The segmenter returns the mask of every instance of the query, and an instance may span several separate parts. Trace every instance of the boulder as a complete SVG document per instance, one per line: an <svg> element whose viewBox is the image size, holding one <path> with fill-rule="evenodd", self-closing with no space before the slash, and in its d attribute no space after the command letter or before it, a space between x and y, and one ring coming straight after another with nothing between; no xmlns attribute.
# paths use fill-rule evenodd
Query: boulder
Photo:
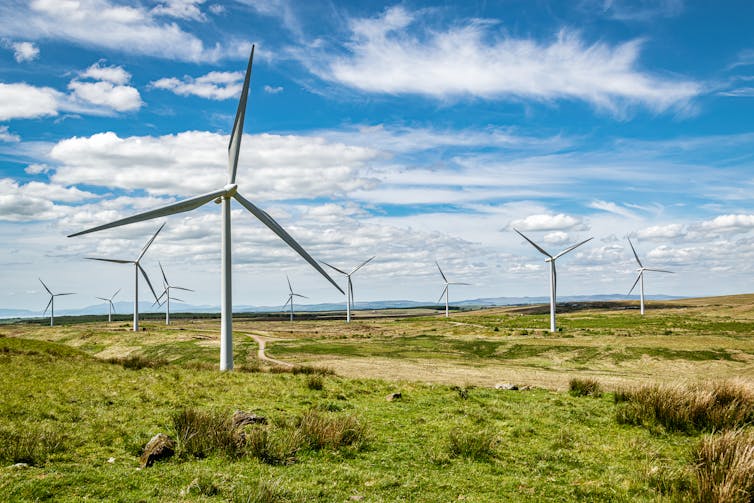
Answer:
<svg viewBox="0 0 754 503"><path fill-rule="evenodd" d="M152 438L146 445L143 453L140 459L141 464L141 468L148 467L152 465L155 461L160 460L167 459L173 456L175 452L175 441L163 433L159 433Z"/></svg>
<svg viewBox="0 0 754 503"><path fill-rule="evenodd" d="M265 417L256 415L256 414L250 412L246 412L238 410L233 413L232 420L233 428L239 428L246 425L251 424L267 424L268 421Z"/></svg>
<svg viewBox="0 0 754 503"><path fill-rule="evenodd" d="M499 383L495 385L495 389L500 390L519 390L519 386L511 383Z"/></svg>
<svg viewBox="0 0 754 503"><path fill-rule="evenodd" d="M393 401L402 399L402 393L400 392L394 392L396 393L392 393L386 397L386 400L389 401Z"/></svg>

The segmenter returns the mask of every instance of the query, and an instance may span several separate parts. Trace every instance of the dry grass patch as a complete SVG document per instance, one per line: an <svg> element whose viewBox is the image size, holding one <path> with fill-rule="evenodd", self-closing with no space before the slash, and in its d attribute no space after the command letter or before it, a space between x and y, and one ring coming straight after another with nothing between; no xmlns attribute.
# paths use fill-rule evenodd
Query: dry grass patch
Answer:
<svg viewBox="0 0 754 503"><path fill-rule="evenodd" d="M589 396L600 397L602 394L602 388L600 383L598 380L591 378L572 378L569 382L569 391L572 396Z"/></svg>
<svg viewBox="0 0 754 503"><path fill-rule="evenodd" d="M693 454L694 472L696 479L696 500L705 503L744 503L754 501L754 434L749 430L736 429L713 435L706 436L700 443Z"/></svg>

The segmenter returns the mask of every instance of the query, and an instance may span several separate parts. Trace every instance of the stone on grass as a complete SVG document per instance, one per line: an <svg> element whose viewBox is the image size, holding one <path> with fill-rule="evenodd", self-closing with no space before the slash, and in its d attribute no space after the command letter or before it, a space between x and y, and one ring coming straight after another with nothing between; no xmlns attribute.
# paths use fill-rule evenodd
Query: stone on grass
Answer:
<svg viewBox="0 0 754 503"><path fill-rule="evenodd" d="M393 401L402 399L402 393L400 392L394 392L396 393L392 393L386 397L386 400L389 401Z"/></svg>
<svg viewBox="0 0 754 503"><path fill-rule="evenodd" d="M267 424L267 420L265 417L256 415L254 413L237 410L234 413L232 417L233 428L239 428L246 425L251 424Z"/></svg>
<svg viewBox="0 0 754 503"><path fill-rule="evenodd" d="M171 458L175 452L175 441L163 433L159 433L152 438L146 445L143 453L140 459L141 464L141 468L148 467L152 465L156 461Z"/></svg>
<svg viewBox="0 0 754 503"><path fill-rule="evenodd" d="M495 389L500 390L519 390L519 386L511 383L499 383L495 385Z"/></svg>

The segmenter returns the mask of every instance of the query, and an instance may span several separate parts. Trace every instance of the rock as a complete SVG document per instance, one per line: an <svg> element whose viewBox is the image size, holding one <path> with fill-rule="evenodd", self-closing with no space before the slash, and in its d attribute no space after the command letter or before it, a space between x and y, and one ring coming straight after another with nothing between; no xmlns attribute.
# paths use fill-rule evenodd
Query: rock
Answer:
<svg viewBox="0 0 754 503"><path fill-rule="evenodd" d="M29 467L30 466L26 463L21 462L17 463L16 462L13 466L12 464L12 468L19 469L24 469Z"/></svg>
<svg viewBox="0 0 754 503"><path fill-rule="evenodd" d="M509 383L499 383L495 385L495 389L500 390L519 390L519 386Z"/></svg>
<svg viewBox="0 0 754 503"><path fill-rule="evenodd" d="M396 393L392 393L386 397L386 400L389 401L393 401L402 399L402 393L400 392L394 392Z"/></svg>
<svg viewBox="0 0 754 503"><path fill-rule="evenodd" d="M362 501L364 498L364 496L360 495L353 495L348 498L352 501Z"/></svg>
<svg viewBox="0 0 754 503"><path fill-rule="evenodd" d="M234 413L232 417L233 427L238 428L250 424L267 424L267 420L264 416L259 416L253 413L238 410Z"/></svg>
<svg viewBox="0 0 754 503"><path fill-rule="evenodd" d="M167 459L173 456L175 451L175 442L168 436L162 433L159 433L152 438L146 445L143 453L140 459L141 464L141 468L148 467L152 465L155 461L160 460Z"/></svg>

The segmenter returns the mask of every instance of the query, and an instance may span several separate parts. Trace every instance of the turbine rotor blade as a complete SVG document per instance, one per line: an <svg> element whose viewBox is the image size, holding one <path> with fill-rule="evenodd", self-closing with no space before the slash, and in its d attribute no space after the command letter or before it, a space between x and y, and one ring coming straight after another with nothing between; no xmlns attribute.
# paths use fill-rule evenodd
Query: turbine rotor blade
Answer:
<svg viewBox="0 0 754 503"><path fill-rule="evenodd" d="M165 223L163 223L157 230L152 237L143 248L139 256L136 260L136 262L139 262L153 242L156 238L159 233L165 225Z"/></svg>
<svg viewBox="0 0 754 503"><path fill-rule="evenodd" d="M158 261L159 268L160 268L165 285L169 285L166 275L160 261Z"/></svg>
<svg viewBox="0 0 754 503"><path fill-rule="evenodd" d="M96 298L103 301L109 302L109 299L100 297L94 297Z"/></svg>
<svg viewBox="0 0 754 503"><path fill-rule="evenodd" d="M448 285L461 285L470 286L471 284L463 282L449 282Z"/></svg>
<svg viewBox="0 0 754 503"><path fill-rule="evenodd" d="M673 271L663 270L659 269L645 268L645 270L650 271L656 272L669 273L673 274L674 273Z"/></svg>
<svg viewBox="0 0 754 503"><path fill-rule="evenodd" d="M72 237L129 224L192 210L201 206L227 193L225 188L218 190L174 203L165 206L157 209L141 213L92 228L69 235L67 237Z"/></svg>
<svg viewBox="0 0 754 503"><path fill-rule="evenodd" d="M274 232L322 275L334 286L342 293L344 292L337 284L307 252L268 214L243 197L240 193L236 192L233 197L258 219Z"/></svg>
<svg viewBox="0 0 754 503"><path fill-rule="evenodd" d="M70 292L66 293L63 293L53 294L53 296L59 296L72 295L76 293L74 292Z"/></svg>
<svg viewBox="0 0 754 503"><path fill-rule="evenodd" d="M292 287L290 281L290 280L287 274L286 273L286 277L289 288L289 292L292 293L293 293Z"/></svg>
<svg viewBox="0 0 754 503"><path fill-rule="evenodd" d="M43 312L43 316L45 316L47 311L52 303L53 299L53 297L51 296L49 301Z"/></svg>
<svg viewBox="0 0 754 503"><path fill-rule="evenodd" d="M300 294L294 293L291 294L291 295L302 298L307 298L308 300L308 297Z"/></svg>
<svg viewBox="0 0 754 503"><path fill-rule="evenodd" d="M99 258L85 257L85 259L92 260L108 262L124 264L131 264L135 263L134 261L130 260L110 259L104 258Z"/></svg>
<svg viewBox="0 0 754 503"><path fill-rule="evenodd" d="M637 262L640 267L644 267L640 260L636 251L630 239L631 238L627 238L629 242L631 248Z"/></svg>
<svg viewBox="0 0 754 503"><path fill-rule="evenodd" d="M546 251L522 233L516 229L514 227L514 231L516 232L533 246L541 253L548 257L552 259L553 257Z"/></svg>
<svg viewBox="0 0 754 503"><path fill-rule="evenodd" d="M590 237L590 238L568 248L557 254L553 259L554 260L570 252L593 239L593 237Z"/></svg>
<svg viewBox="0 0 754 503"><path fill-rule="evenodd" d="M228 183L233 184L235 183L242 136L250 83L254 52L254 45L252 45L251 53L248 63L241 94L228 147Z"/></svg>
<svg viewBox="0 0 754 503"><path fill-rule="evenodd" d="M287 300L283 306L282 306L281 310L286 308L285 307L290 303L291 303L292 299L290 295L289 296Z"/></svg>
<svg viewBox="0 0 754 503"><path fill-rule="evenodd" d="M120 287L110 298L111 301L121 290Z"/></svg>
<svg viewBox="0 0 754 503"><path fill-rule="evenodd" d="M627 295L628 297L632 292L634 288L635 288L642 276L643 272L640 272L637 277L635 281L632 286Z"/></svg>
<svg viewBox="0 0 754 503"><path fill-rule="evenodd" d="M115 312L117 315L117 312L115 308L115 305L111 302L113 301L110 301L110 305L114 314Z"/></svg>
<svg viewBox="0 0 754 503"><path fill-rule="evenodd" d="M140 272L141 272L149 287L152 292L155 299L157 300L157 296L149 278L146 272L145 271L137 261L136 266Z"/></svg>
<svg viewBox="0 0 754 503"><path fill-rule="evenodd" d="M437 302L440 302L448 289L448 285L447 282L440 296L439 297Z"/></svg>
<svg viewBox="0 0 754 503"><path fill-rule="evenodd" d="M194 290L187 288L176 286L170 286L171 289L183 290L184 291L194 292Z"/></svg>
<svg viewBox="0 0 754 503"><path fill-rule="evenodd" d="M170 299L175 301L184 302L186 301L183 300L178 298L172 297Z"/></svg>
<svg viewBox="0 0 754 503"><path fill-rule="evenodd" d="M358 270L374 259L377 256L372 256L372 257L368 259L352 270L350 274L352 275L353 274Z"/></svg>
<svg viewBox="0 0 754 503"><path fill-rule="evenodd" d="M436 260L435 262L437 267L443 279L446 284L448 283L448 281L441 268L440 267L438 262Z"/></svg>
<svg viewBox="0 0 754 503"><path fill-rule="evenodd" d="M353 309L354 303L354 295L353 286L350 275L348 277L348 286L349 286L348 290L350 294L350 300L351 306Z"/></svg>
<svg viewBox="0 0 754 503"><path fill-rule="evenodd" d="M40 282L43 286L46 291L51 295L53 295L49 288L47 286L41 279L42 278L38 278Z"/></svg>
<svg viewBox="0 0 754 503"><path fill-rule="evenodd" d="M319 261L323 264L344 275L348 276L348 273L324 261Z"/></svg>

